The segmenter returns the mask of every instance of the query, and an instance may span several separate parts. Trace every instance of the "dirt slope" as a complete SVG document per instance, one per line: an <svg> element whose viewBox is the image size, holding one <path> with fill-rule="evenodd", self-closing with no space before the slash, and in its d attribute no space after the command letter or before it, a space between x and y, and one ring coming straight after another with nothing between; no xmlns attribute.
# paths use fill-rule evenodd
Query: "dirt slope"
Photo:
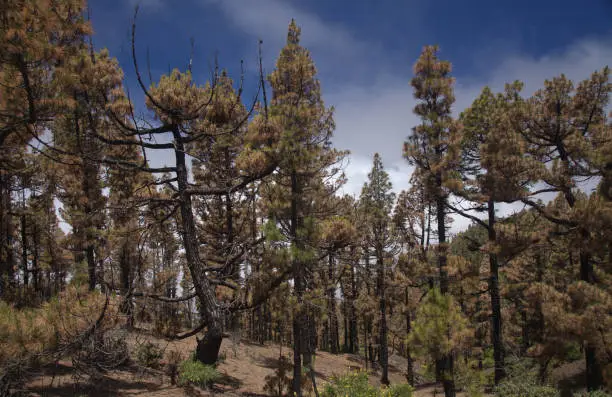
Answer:
<svg viewBox="0 0 612 397"><path fill-rule="evenodd" d="M147 370L133 366L129 368L108 373L103 380L92 382L76 379L70 361L62 361L53 366L47 367L41 374L33 374L32 379L27 385L32 396L141 396L161 397L199 395L243 396L264 396L265 377L273 372L277 365L277 360L281 352L278 345L267 345L263 346L244 341L237 343L225 338L221 348L221 354L224 358L218 368L223 377L213 392L196 389L190 390L171 385L169 377L161 371ZM365 369L363 359L358 356L346 354L334 355L324 352L318 352L315 361L317 387L320 389L334 374L342 374L353 369ZM157 343L167 352L177 349L185 359L191 354L196 344L195 337L175 342L168 342L148 336L133 334L127 339L131 347L146 340ZM405 367L400 357L393 356L390 360L390 372L389 377L392 383L404 383ZM429 387L416 392L417 397L441 395L440 388ZM371 384L379 385L378 374L375 372L370 375ZM282 347L282 354L287 356L291 354L290 348Z"/></svg>

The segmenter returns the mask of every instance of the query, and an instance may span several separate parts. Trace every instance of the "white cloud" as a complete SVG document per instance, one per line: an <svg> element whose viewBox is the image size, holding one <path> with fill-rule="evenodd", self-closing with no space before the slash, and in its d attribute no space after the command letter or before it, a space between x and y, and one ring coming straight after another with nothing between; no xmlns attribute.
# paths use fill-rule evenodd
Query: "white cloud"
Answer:
<svg viewBox="0 0 612 397"><path fill-rule="evenodd" d="M408 187L410 169L401 157L402 145L412 126L418 124L418 119L412 112L415 102L409 82L411 75L401 76L379 76L380 83L366 87L354 85L347 86L326 96L326 101L336 107L335 115L336 125L335 143L338 147L352 150L352 159L347 172L349 180L346 190L358 193L366 178L371 165L372 156L376 152L380 153L387 167L393 169L391 173L395 190L399 191ZM525 83L524 95L529 95L542 86L545 79L549 79L563 73L571 79L578 81L589 77L592 72L612 63L612 37L600 40L580 40L570 45L564 50L551 55L545 54L537 58L525 56L515 56L505 59L487 76L471 80L466 84L457 83L456 92L455 114L469 106L484 86L488 85L497 90L503 89L504 84L518 79ZM499 205L499 215L506 215L522 209L522 204ZM466 228L470 222L457 216L452 228L452 232L457 232Z"/></svg>

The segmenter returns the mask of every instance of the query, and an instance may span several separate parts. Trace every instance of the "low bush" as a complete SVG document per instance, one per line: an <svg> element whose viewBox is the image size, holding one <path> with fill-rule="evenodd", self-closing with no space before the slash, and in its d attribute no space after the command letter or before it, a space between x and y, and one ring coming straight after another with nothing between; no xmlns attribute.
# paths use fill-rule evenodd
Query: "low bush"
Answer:
<svg viewBox="0 0 612 397"><path fill-rule="evenodd" d="M369 384L368 374L364 371L355 371L342 376L334 376L330 383L326 384L321 395L324 397L343 397L347 396L358 397L379 397L379 390L373 386Z"/></svg>
<svg viewBox="0 0 612 397"><path fill-rule="evenodd" d="M612 397L612 395L602 390L596 390L598 391L584 392L576 396L577 397Z"/></svg>
<svg viewBox="0 0 612 397"><path fill-rule="evenodd" d="M355 371L342 376L334 376L330 383L326 384L321 395L323 397L343 397L347 396L356 397L411 397L413 394L413 388L407 384L398 384L387 387L383 387L379 389L369 384L369 378L367 372L363 371Z"/></svg>
<svg viewBox="0 0 612 397"><path fill-rule="evenodd" d="M495 396L502 397L559 397L560 395L558 390L548 385L541 385L529 378L518 378L510 378L499 384L495 390Z"/></svg>
<svg viewBox="0 0 612 397"><path fill-rule="evenodd" d="M413 387L408 384L396 384L391 386L385 390L383 396L388 397L411 397L414 391Z"/></svg>
<svg viewBox="0 0 612 397"><path fill-rule="evenodd" d="M212 386L214 382L218 381L222 375L212 366L204 364L196 360L186 360L181 363L179 370L179 385L187 385L189 384L204 388L208 388Z"/></svg>

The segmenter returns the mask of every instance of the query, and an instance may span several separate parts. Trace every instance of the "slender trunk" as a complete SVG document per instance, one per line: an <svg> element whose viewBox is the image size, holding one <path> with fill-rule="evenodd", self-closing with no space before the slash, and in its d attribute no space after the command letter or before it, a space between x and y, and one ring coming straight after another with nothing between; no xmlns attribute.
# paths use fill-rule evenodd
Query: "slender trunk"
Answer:
<svg viewBox="0 0 612 397"><path fill-rule="evenodd" d="M25 212L25 198L24 201L23 212L21 216L21 233L22 255L22 259L23 279L24 287L28 288L27 287L29 283L28 255L27 229L26 224L27 224Z"/></svg>
<svg viewBox="0 0 612 397"><path fill-rule="evenodd" d="M446 199L440 193L436 201L436 213L437 219L438 241L439 245L438 250L438 261L440 284L440 292L444 295L449 293L449 286L447 268L447 257L445 217ZM437 364L440 372L438 378L442 381L445 393L445 397L455 397L456 393L455 389L453 369L453 361L452 354L448 354L446 357L441 357ZM436 179L438 188L442 190L442 182L441 175L437 174Z"/></svg>
<svg viewBox="0 0 612 397"><path fill-rule="evenodd" d="M414 371L413 360L411 354L410 347L406 343L405 348L406 349L407 367L406 378L408 383L413 387L415 382L414 375ZM405 291L406 316L406 335L410 337L411 331L411 315L409 305L409 297L408 288L406 288Z"/></svg>
<svg viewBox="0 0 612 397"><path fill-rule="evenodd" d="M355 267L351 265L351 296L349 310L349 352L352 353L358 353L358 323L355 302L357 298L357 287L356 282Z"/></svg>
<svg viewBox="0 0 612 397"><path fill-rule="evenodd" d="M381 384L387 385L389 384L388 371L388 350L386 312L386 304L385 291L386 287L385 282L384 255L382 247L378 247L377 252L377 259L378 263L377 265L378 275L377 279L379 299L380 316L379 329L379 352L380 362L382 369L381 380Z"/></svg>
<svg viewBox="0 0 612 397"><path fill-rule="evenodd" d="M203 339L197 339L196 358L204 364L212 365L216 363L218 357L223 335L223 328L221 307L218 303L214 288L210 283L204 271L204 265L200 257L191 197L188 191L188 174L186 165L184 144L179 132L176 127L173 132L174 137L178 194L181 217L181 226L180 230L184 246L187 265L191 274L195 291L200 301L201 311L207 326L207 330Z"/></svg>
<svg viewBox="0 0 612 397"><path fill-rule="evenodd" d="M494 381L496 385L502 380L505 375L504 357L502 333L501 303L499 285L499 274L497 254L495 252L496 236L495 227L495 208L493 200L489 198L488 205L488 236L490 248L489 258L490 266L490 271L489 288L492 312L492 331L491 335L494 354L495 369L494 372Z"/></svg>
<svg viewBox="0 0 612 397"><path fill-rule="evenodd" d="M294 281L294 292L296 296L298 308L294 314L293 322L294 344L293 349L294 361L292 391L298 397L302 397L301 382L302 378L302 365L301 356L303 351L305 336L302 331L305 324L304 318L303 295L304 289L303 270L302 265L296 256L292 261L292 270ZM292 169L291 176L291 216L290 231L292 243L298 251L302 246L301 239L298 238L299 225L300 221L298 203L300 188L296 171Z"/></svg>
<svg viewBox="0 0 612 397"><path fill-rule="evenodd" d="M336 310L335 289L335 285L333 285L334 273L335 273L334 266L334 258L332 253L330 251L328 261L328 283L329 283L327 292L328 312L329 346L330 352L336 355L339 351L339 341L338 322Z"/></svg>
<svg viewBox="0 0 612 397"><path fill-rule="evenodd" d="M14 288L14 268L13 245L13 229L11 211L11 206L12 202L10 186L10 176L4 171L0 171L0 296L4 295L8 289Z"/></svg>
<svg viewBox="0 0 612 397"><path fill-rule="evenodd" d="M34 223L33 226L32 251L32 277L33 287L36 292L39 292L40 288L39 281L40 276L39 275L40 268L39 265L39 253L40 237L36 223ZM48 281L49 279L49 269L46 270ZM47 293L47 298L50 297L50 293ZM48 287L50 286L50 281L47 284ZM50 288L47 288L48 291Z"/></svg>
<svg viewBox="0 0 612 397"><path fill-rule="evenodd" d="M94 290L97 283L96 274L96 268L94 252L94 246L90 244L86 248L86 256L88 271L89 290L92 291Z"/></svg>
<svg viewBox="0 0 612 397"><path fill-rule="evenodd" d="M340 280L340 286L341 292L343 299L341 306L343 317L343 327L344 335L343 342L342 351L346 353L349 352L349 319L348 302L350 298L348 296L348 292L346 282L346 278Z"/></svg>
<svg viewBox="0 0 612 397"><path fill-rule="evenodd" d="M120 283L121 293L123 300L120 309L122 313L127 315L126 327L129 329L133 328L134 323L132 302L130 297L128 297L130 288L130 262L128 242L129 237L125 236L124 239L121 250L121 254L119 262L120 272Z"/></svg>
<svg viewBox="0 0 612 397"><path fill-rule="evenodd" d="M368 367L369 358L368 339L368 333L367 320L364 315L363 325L364 331L364 340L363 344L364 348L365 368L367 371Z"/></svg>
<svg viewBox="0 0 612 397"><path fill-rule="evenodd" d="M586 366L586 382L588 391L595 391L603 387L603 372L600 364L597 358L596 349L588 340L584 345ZM581 249L580 254L580 272L581 280L593 284L594 282L594 276L593 267L590 258L590 256L585 250Z"/></svg>

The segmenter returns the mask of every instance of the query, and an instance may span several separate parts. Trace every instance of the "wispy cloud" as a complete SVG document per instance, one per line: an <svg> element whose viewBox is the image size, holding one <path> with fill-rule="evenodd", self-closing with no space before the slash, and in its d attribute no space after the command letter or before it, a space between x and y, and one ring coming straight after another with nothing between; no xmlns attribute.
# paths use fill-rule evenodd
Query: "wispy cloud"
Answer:
<svg viewBox="0 0 612 397"><path fill-rule="evenodd" d="M381 47L376 42L359 40L344 26L327 22L317 15L294 6L291 2L280 0L259 0L255 2L248 0L198 0L201 5L205 7L216 6L231 23L247 34L264 41L264 49L269 59L274 59L280 49L284 45L289 22L294 18L302 30L301 43L311 51L319 69L330 74L341 73L357 76L366 72L367 64L361 62L365 53L374 58L381 53Z"/></svg>

